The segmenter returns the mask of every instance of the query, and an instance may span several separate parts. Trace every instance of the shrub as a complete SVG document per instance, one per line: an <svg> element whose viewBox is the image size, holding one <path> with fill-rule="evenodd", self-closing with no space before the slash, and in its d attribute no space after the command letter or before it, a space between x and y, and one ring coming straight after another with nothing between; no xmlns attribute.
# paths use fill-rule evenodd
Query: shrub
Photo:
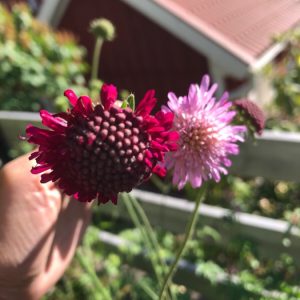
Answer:
<svg viewBox="0 0 300 300"><path fill-rule="evenodd" d="M58 98L66 88L73 88L79 93L84 93L85 80L84 75L87 70L87 66L84 61L85 49L78 45L73 35L67 32L55 32L45 25L36 20L27 6L23 4L15 4L10 11L0 4L0 109L5 110L22 110L37 111L43 107L53 109L62 102Z"/></svg>

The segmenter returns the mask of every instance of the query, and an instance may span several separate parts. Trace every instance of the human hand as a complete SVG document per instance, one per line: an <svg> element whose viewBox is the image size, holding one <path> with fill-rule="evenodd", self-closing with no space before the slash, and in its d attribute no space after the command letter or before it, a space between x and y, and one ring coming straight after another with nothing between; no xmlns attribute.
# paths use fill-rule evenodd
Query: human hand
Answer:
<svg viewBox="0 0 300 300"><path fill-rule="evenodd" d="M5 165L0 171L0 295L0 299L20 299L24 300L38 299L48 291L64 273L74 254L77 245L90 219L90 204L81 203L74 200L64 199L53 183L41 184L38 177L30 173L31 164L28 159L28 155L24 155Z"/></svg>

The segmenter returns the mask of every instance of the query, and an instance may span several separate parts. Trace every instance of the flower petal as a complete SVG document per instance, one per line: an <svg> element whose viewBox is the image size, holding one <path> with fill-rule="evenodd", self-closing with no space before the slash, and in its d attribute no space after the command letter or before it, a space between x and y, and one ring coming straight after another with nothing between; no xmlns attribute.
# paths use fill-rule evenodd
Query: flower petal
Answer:
<svg viewBox="0 0 300 300"><path fill-rule="evenodd" d="M109 85L104 83L102 86L100 94L101 98L102 106L103 104L104 108L108 110L115 102L117 99L118 92L116 87L115 86L111 84Z"/></svg>
<svg viewBox="0 0 300 300"><path fill-rule="evenodd" d="M68 89L64 92L64 96L67 97L72 106L75 106L77 103L78 98L77 97L73 90L69 89Z"/></svg>
<svg viewBox="0 0 300 300"><path fill-rule="evenodd" d="M73 112L84 115L90 114L93 110L92 102L90 98L87 96L81 96L78 100L75 107L73 108Z"/></svg>
<svg viewBox="0 0 300 300"><path fill-rule="evenodd" d="M143 98L139 103L137 107L135 112L137 115L144 116L149 115L152 110L156 104L157 100L155 97L155 92L154 90L150 90L148 91L147 91Z"/></svg>
<svg viewBox="0 0 300 300"><path fill-rule="evenodd" d="M165 177L167 172L165 168L158 165L157 165L152 169L153 173L154 173L161 177Z"/></svg>
<svg viewBox="0 0 300 300"><path fill-rule="evenodd" d="M50 114L49 112L45 110L41 110L40 113L40 115L42 119L42 123L46 126L56 131L60 132L64 132L67 125L66 121L63 119Z"/></svg>

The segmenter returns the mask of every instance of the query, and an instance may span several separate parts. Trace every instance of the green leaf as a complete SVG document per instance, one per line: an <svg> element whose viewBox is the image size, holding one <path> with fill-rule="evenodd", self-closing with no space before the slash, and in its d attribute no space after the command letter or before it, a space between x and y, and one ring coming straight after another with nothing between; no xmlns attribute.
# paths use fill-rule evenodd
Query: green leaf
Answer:
<svg viewBox="0 0 300 300"><path fill-rule="evenodd" d="M135 109L135 98L134 94L130 94L127 98L127 102L128 102L130 108L134 111Z"/></svg>
<svg viewBox="0 0 300 300"><path fill-rule="evenodd" d="M201 275L207 279L212 283L216 283L219 280L226 277L226 272L218 265L212 261L209 261L205 262L201 262L197 264L196 270L196 274Z"/></svg>
<svg viewBox="0 0 300 300"><path fill-rule="evenodd" d="M128 104L127 100L124 100L122 103L121 108L125 109L126 107L127 109L129 102Z"/></svg>

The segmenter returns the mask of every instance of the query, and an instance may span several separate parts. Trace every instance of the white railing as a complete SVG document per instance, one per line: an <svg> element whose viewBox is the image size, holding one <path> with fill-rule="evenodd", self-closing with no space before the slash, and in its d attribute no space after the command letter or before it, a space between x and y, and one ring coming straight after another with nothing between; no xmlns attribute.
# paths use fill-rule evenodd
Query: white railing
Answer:
<svg viewBox="0 0 300 300"><path fill-rule="evenodd" d="M255 140L249 140L245 143L241 145L240 155L232 158L234 162L230 172L242 176L260 176L272 179L277 179L300 182L300 133L282 132L266 130L263 135ZM18 136L24 133L27 123L38 124L40 119L38 113L22 112L16 112L0 111L0 128L3 132L8 142L12 145L18 142Z"/></svg>

